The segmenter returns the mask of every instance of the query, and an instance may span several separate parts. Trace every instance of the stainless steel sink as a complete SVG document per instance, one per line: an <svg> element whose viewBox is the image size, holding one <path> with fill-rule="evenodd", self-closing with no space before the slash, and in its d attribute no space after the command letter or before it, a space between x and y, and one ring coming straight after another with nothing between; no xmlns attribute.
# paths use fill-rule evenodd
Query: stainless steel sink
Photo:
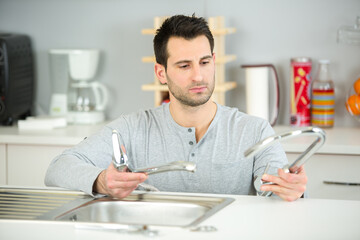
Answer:
<svg viewBox="0 0 360 240"><path fill-rule="evenodd" d="M234 198L200 196L180 194L154 193L150 193L136 192L123 199L115 199L107 197L95 199L81 192L62 190L10 188L0 187L0 219L13 219L63 221L72 221L98 224L110 223L120 225L147 226L151 225L164 226L189 227L194 227L234 201Z"/></svg>
<svg viewBox="0 0 360 240"><path fill-rule="evenodd" d="M79 191L73 191L53 189L20 188L10 187L0 187L0 219L29 220L52 220L56 216L68 210L92 200L93 198Z"/></svg>
<svg viewBox="0 0 360 240"><path fill-rule="evenodd" d="M69 221L107 223L115 223L129 225L151 225L166 226L189 227L195 226L235 200L231 198L213 197L193 196L146 193L144 194L133 194L123 199L104 198L95 200L82 205L60 216L56 217L56 220Z"/></svg>

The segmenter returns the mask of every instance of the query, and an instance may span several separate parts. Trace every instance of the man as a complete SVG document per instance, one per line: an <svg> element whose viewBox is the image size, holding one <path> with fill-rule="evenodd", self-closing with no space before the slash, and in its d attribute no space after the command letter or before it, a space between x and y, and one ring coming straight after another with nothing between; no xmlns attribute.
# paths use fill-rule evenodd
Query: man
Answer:
<svg viewBox="0 0 360 240"><path fill-rule="evenodd" d="M122 116L106 126L98 133L88 138L72 149L68 150L53 160L48 170L45 181L47 185L81 190L91 194L101 193L120 198L127 196L141 183L145 181L162 191L172 191L231 194L257 194L252 183L257 175L277 185L262 185L262 191L272 191L285 200L290 201L296 200L304 193L306 184L306 174L302 168L298 174L286 173L279 169L278 177L273 175L261 176L266 165L270 162L273 173L286 164L286 156L280 144L276 144L266 149L251 159L246 159L243 154L250 146L274 133L267 121L241 113L236 109L219 105L210 100L215 86L215 55L213 51L214 41L205 19L178 15L167 19L158 31L154 39L154 49L156 58L155 73L162 84L167 84L169 89L170 103L153 109ZM141 168L182 160L197 163L197 173L181 172L168 172L148 176L143 173L118 172L112 164L112 154L111 133L114 128L121 133L129 159L131 168Z"/></svg>

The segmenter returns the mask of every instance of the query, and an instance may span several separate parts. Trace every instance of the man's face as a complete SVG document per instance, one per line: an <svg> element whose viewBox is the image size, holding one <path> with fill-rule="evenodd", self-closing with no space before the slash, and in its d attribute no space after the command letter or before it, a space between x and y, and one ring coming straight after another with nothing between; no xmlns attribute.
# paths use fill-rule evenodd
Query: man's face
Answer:
<svg viewBox="0 0 360 240"><path fill-rule="evenodd" d="M215 84L214 78L215 74L215 57L211 52L209 41L205 36L200 36L190 40L178 37L171 37L168 42L167 48L168 54L166 77L167 82L170 93L173 97L169 100L174 101L178 101L184 105L191 106L198 106L208 102L213 92Z"/></svg>

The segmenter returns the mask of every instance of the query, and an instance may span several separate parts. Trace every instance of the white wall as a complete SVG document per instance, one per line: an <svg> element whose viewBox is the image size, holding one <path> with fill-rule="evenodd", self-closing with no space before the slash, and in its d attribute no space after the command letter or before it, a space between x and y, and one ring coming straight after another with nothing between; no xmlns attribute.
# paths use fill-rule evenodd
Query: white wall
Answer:
<svg viewBox="0 0 360 240"><path fill-rule="evenodd" d="M236 107L245 112L244 72L239 66L243 64L258 63L274 63L280 75L281 105L279 124L289 124L289 63L291 57L306 56L313 58L315 73L317 66L317 60L326 58L331 60L333 77L336 87L336 126L360 126L360 123L349 116L344 108L345 92L360 73L360 47L336 44L336 31L341 25L353 25L356 17L360 10L360 0L221 0L185 0L181 1L165 0L0 0L0 31L5 32L25 33L31 36L36 58L37 81L36 106L38 114L47 114L51 92L51 82L49 78L49 60L47 51L52 48L98 48L102 50L102 57L97 78L109 87L112 99L107 111L108 118L112 119L123 113L127 113L139 109L145 109L153 106L153 92L141 92L141 85L153 81L153 64L141 63L141 57L153 55L151 35L141 35L141 28L152 28L154 16L181 14L189 15L195 12L199 16L225 16L227 26L236 28L237 32L226 37L226 53L237 55L237 61L227 64L227 80L238 82L238 88L227 93L227 105Z"/></svg>

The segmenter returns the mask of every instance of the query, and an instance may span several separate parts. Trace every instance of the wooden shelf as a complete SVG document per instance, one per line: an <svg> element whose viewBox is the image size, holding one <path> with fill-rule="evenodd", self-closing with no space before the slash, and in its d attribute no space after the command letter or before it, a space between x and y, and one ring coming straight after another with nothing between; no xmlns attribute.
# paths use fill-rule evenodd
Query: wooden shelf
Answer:
<svg viewBox="0 0 360 240"><path fill-rule="evenodd" d="M215 59L215 63L218 64L225 64L232 61L236 60L236 55L230 55L220 56L216 56L216 52L215 54L216 58Z"/></svg>
<svg viewBox="0 0 360 240"><path fill-rule="evenodd" d="M214 91L217 92L224 92L228 91L237 87L237 83L235 82L226 82L218 84L215 87Z"/></svg>
<svg viewBox="0 0 360 240"><path fill-rule="evenodd" d="M166 84L164 85L156 83L150 83L152 84L148 84L142 85L142 90L145 91L164 91L164 92L168 91L168 88ZM216 84L214 91L215 92L223 92L236 88L237 84L236 82L223 82L225 83Z"/></svg>
<svg viewBox="0 0 360 240"><path fill-rule="evenodd" d="M142 85L141 89L144 91L168 91L168 88L166 84L162 85L163 84L151 83L149 84Z"/></svg>
<svg viewBox="0 0 360 240"><path fill-rule="evenodd" d="M156 61L155 60L155 56L149 56L145 57L142 57L142 62L147 63L155 63Z"/></svg>
<svg viewBox="0 0 360 240"><path fill-rule="evenodd" d="M224 64L235 60L236 59L236 55L225 55L227 56L222 56L216 57L215 63L218 64ZM156 63L155 56L147 56L142 58L142 62L147 63Z"/></svg>

